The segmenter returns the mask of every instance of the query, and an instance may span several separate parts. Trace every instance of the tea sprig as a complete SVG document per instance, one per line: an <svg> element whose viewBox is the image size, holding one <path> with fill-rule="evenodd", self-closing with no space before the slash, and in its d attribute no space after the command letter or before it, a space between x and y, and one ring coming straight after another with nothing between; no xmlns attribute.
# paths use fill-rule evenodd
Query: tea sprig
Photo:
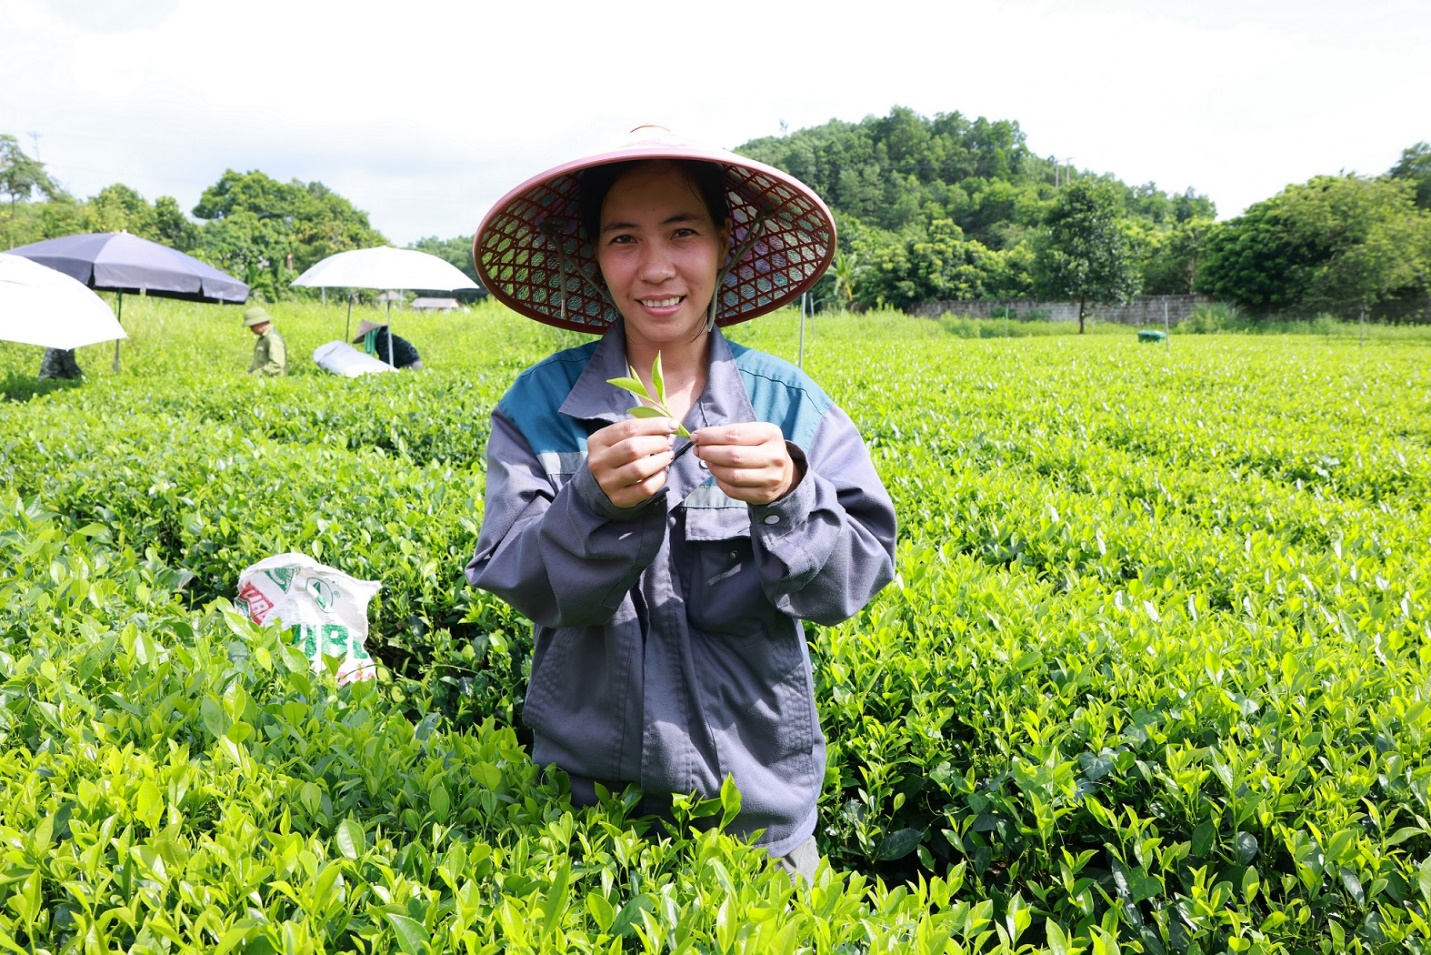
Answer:
<svg viewBox="0 0 1431 955"><path fill-rule="evenodd" d="M630 391L638 400L647 403L629 409L629 413L636 417L668 417L676 420L676 416L667 408L661 357L658 351L652 367L651 378L654 397L638 376L633 366L628 364L629 377L608 378L609 383ZM689 439L692 434L678 421L676 434Z"/></svg>

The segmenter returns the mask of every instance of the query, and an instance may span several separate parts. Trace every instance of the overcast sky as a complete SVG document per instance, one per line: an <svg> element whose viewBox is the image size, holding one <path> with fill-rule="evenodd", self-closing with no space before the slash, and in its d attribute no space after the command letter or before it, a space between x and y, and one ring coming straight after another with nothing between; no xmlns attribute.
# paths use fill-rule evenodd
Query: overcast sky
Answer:
<svg viewBox="0 0 1431 955"><path fill-rule="evenodd" d="M188 211L227 168L323 184L353 202L393 244L471 234L489 205L522 179L614 140L634 125L658 122L694 139L730 148L757 137L908 107L927 117L951 112L1019 122L1032 152L1176 193L1191 187L1213 199L1222 219L1317 174L1386 172L1406 148L1431 136L1431 3L1426 0L879 0L752 0L694 4L680 0L407 0L397 3L244 0L0 0L0 132L15 135L74 196L89 197L110 183L125 183L149 200L170 194Z"/></svg>

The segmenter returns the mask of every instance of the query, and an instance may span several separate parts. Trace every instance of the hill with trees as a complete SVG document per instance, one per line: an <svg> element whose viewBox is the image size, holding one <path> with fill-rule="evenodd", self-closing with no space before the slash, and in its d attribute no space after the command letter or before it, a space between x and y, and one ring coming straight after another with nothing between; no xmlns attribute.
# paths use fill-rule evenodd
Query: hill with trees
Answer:
<svg viewBox="0 0 1431 955"><path fill-rule="evenodd" d="M1089 304L1122 300L1132 294L1180 294L1198 291L1240 306L1251 316L1317 314L1413 317L1431 314L1431 144L1417 143L1384 176L1323 176L1290 187L1227 222L1217 222L1214 203L1191 188L1172 194L1151 183L1128 185L1111 174L1074 168L1031 152L1018 122L940 112L930 119L898 105L885 116L830 123L744 143L735 151L790 172L812 186L830 205L840 232L839 252L815 292L818 307L912 307L934 301L1052 298ZM363 211L319 182L279 182L259 171L225 171L188 214L168 195L149 202L128 186L116 183L83 201L66 194L41 163L26 156L13 134L0 134L0 248L78 232L125 230L188 252L244 279L264 301L299 294L288 285L301 271L333 252L387 243ZM444 258L475 279L468 236L425 238L410 246Z"/></svg>
<svg viewBox="0 0 1431 955"><path fill-rule="evenodd" d="M887 115L851 123L838 120L783 136L751 140L735 151L782 169L812 185L832 207L841 236L841 250L831 274L817 291L823 298L863 306L909 307L922 302L956 299L1016 299L1059 286L1047 266L1040 266L1036 252L1062 190L1079 181L1094 179L1111 228L1127 252L1118 288L1157 293L1191 292L1202 247L1216 214L1212 200L1191 190L1171 195L1151 183L1131 187L1114 177L1080 170L1032 153L1017 122L941 112L931 119L899 106Z"/></svg>

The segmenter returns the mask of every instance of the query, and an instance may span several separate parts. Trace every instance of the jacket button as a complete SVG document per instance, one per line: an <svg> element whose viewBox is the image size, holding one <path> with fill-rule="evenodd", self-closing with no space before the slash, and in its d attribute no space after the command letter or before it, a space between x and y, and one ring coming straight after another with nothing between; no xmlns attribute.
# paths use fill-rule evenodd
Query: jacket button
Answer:
<svg viewBox="0 0 1431 955"><path fill-rule="evenodd" d="M778 523L780 519L778 515L772 514L763 518L763 522L768 525L772 525Z"/></svg>
<svg viewBox="0 0 1431 955"><path fill-rule="evenodd" d="M707 462L703 460L699 460L698 463L699 468L703 470L709 470L709 466Z"/></svg>

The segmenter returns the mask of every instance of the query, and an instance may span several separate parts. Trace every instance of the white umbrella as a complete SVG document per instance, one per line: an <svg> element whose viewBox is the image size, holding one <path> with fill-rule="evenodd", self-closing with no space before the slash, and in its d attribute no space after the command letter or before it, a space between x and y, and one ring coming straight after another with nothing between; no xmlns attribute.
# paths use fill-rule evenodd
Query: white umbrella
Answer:
<svg viewBox="0 0 1431 955"><path fill-rule="evenodd" d="M305 270L291 285L299 287L330 287L390 290L438 290L449 291L481 287L449 262L436 256L416 250L387 247L376 247L337 253L327 257ZM346 341L351 312L351 297L344 334ZM388 301L389 325L391 305Z"/></svg>
<svg viewBox="0 0 1431 955"><path fill-rule="evenodd" d="M416 250L387 247L377 247L337 253L327 257L309 268L290 284L302 287L337 287L352 288L422 290L451 290L480 287L454 266L439 257Z"/></svg>
<svg viewBox="0 0 1431 955"><path fill-rule="evenodd" d="M56 270L32 261L22 256L0 253L0 339L59 349L71 349L100 342L128 338L108 304L84 284Z"/></svg>

